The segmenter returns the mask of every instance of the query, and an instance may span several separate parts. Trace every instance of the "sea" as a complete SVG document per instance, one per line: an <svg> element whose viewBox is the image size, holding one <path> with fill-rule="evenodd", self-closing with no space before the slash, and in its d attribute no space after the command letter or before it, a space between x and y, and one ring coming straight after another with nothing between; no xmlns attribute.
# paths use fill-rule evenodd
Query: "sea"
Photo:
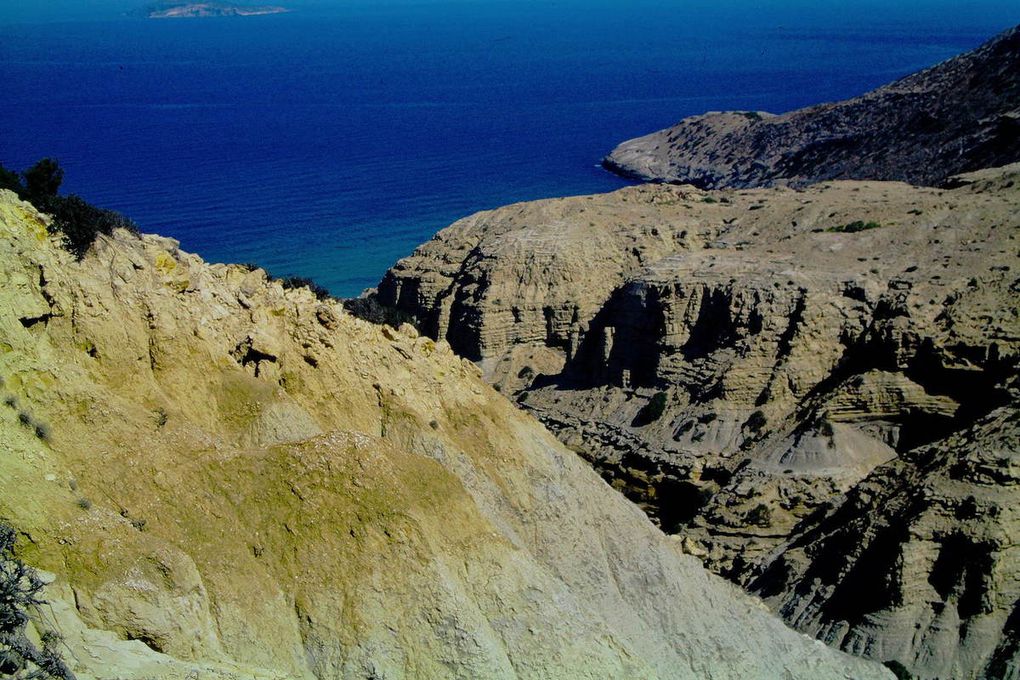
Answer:
<svg viewBox="0 0 1020 680"><path fill-rule="evenodd" d="M64 189L131 216L143 229L173 237L209 261L256 263L275 275L310 276L338 296L353 296L376 284L387 268L452 221L477 211L525 200L614 190L627 183L599 168L599 160L618 143L705 111L735 109L781 112L816 103L850 97L979 45L1020 20L1020 3L995 0L845 0L377 0L264 0L294 10L284 14L242 18L151 20L133 15L144 2L115 0L0 0L0 164L20 170L43 156L57 158L66 170Z"/></svg>

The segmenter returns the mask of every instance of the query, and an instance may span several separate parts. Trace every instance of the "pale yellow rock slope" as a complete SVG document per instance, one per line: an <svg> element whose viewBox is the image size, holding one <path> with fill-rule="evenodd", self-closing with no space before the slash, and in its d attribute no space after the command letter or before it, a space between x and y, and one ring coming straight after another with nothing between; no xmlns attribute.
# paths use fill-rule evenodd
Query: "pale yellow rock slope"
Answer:
<svg viewBox="0 0 1020 680"><path fill-rule="evenodd" d="M66 637L65 655L79 677L474 678L888 678L882 667L834 651L785 627L759 604L683 555L650 522L540 426L485 385L473 365L454 356L446 344L353 320L334 302L317 302L308 290L286 290L259 271L204 263L169 239L120 233L97 244L79 264L46 234L45 219L8 192L0 192L0 517L20 529L23 559L55 575L50 606L37 613L39 627L58 627Z"/></svg>

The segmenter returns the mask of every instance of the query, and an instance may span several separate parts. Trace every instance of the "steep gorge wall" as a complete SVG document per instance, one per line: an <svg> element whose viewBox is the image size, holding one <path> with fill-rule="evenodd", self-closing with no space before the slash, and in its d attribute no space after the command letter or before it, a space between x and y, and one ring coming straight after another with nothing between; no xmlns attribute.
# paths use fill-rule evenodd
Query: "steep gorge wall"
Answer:
<svg viewBox="0 0 1020 680"><path fill-rule="evenodd" d="M484 385L474 365L456 357L445 343L357 320L306 290L285 290L259 270L204 263L169 239L120 233L101 239L79 263L46 233L46 217L0 191L0 392L0 517L20 529L22 558L53 574L49 606L36 613L37 626L61 631L67 660L81 678L292 677L310 678L829 677L889 677L882 668L820 646L785 626L739 590L703 570L534 421Z"/></svg>
<svg viewBox="0 0 1020 680"><path fill-rule="evenodd" d="M392 294L426 282L437 298L457 300L470 313L475 328L500 328L499 333L464 335L456 321L431 327L477 360L489 380L540 418L544 423L713 569L746 586L759 577L799 534L867 479L922 446L933 446L1000 408L1016 410L1015 376L1020 338L1017 298L1018 169L1014 166L961 177L952 192L893 183L857 182L822 184L800 191L791 189L703 192L687 187L649 186L480 214L452 226L391 270L379 288L380 299L421 320L436 311ZM900 605L895 597L872 600L874 619L828 621L844 633L832 636L813 624L801 626L835 644L880 658L886 651L924 677L967 677L978 674L996 645L1011 635L1002 615L1012 591L1002 582L992 587L996 619L943 654L934 652L947 638L922 632L913 643L880 644L886 637L899 639L903 619L881 614ZM946 621L921 616L918 601L928 593L912 586L924 564L904 578L902 597L923 632L941 630ZM554 297L557 323L544 326L512 310L545 306ZM469 241L473 256L443 270L433 264L457 259L448 244ZM1013 568L1003 539L991 560L1007 572ZM788 588L803 587L804 573L790 577ZM988 451L992 468L1004 465L996 450ZM1006 483L998 491L1010 497L1016 491ZM518 243L543 243L532 252ZM804 621L781 609L796 626Z"/></svg>

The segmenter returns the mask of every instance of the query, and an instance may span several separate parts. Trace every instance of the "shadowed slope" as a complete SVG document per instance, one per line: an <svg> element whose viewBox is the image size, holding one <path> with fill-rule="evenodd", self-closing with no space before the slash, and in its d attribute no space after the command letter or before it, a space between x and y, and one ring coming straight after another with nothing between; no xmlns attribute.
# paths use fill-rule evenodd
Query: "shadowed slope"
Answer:
<svg viewBox="0 0 1020 680"><path fill-rule="evenodd" d="M687 118L671 128L622 143L602 163L612 171L638 179L692 184L704 188L745 187L781 185L801 186L822 180L845 179L899 180L921 185L938 185L954 174L1020 161L1020 26L1006 31L979 48L851 100L815 106L779 115L757 112L713 112Z"/></svg>

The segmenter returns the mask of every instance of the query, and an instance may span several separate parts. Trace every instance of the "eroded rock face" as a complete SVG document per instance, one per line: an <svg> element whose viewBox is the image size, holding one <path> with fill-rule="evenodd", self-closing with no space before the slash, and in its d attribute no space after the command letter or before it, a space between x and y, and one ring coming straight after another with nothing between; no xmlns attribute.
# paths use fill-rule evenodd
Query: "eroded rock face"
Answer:
<svg viewBox="0 0 1020 680"><path fill-rule="evenodd" d="M894 461L880 467L850 491L801 524L779 554L769 561L749 585L796 627L849 651L893 658L913 658L922 677L1015 677L1020 663L1020 601L1017 497L1020 448L1020 413L1014 403L980 419L975 425L934 443L907 451Z"/></svg>
<svg viewBox="0 0 1020 680"><path fill-rule="evenodd" d="M755 600L702 568L537 423L486 386L473 365L411 328L381 328L348 316L335 301L319 302L309 290L285 290L258 270L204 263L168 239L122 233L102 238L79 263L46 234L45 219L7 191L0 194L0 517L21 530L22 558L56 575L48 591L53 604L36 623L63 632L71 666L82 678L574 678L889 677L883 667L831 650L788 628Z"/></svg>
<svg viewBox="0 0 1020 680"><path fill-rule="evenodd" d="M691 184L705 188L742 187L781 185L802 186L816 181L840 179L874 179L907 181L914 184L937 185L956 174L1020 161L1020 27L1015 27L972 51L853 99L775 115L762 112L713 112L687 118L671 128L622 143L602 163L610 170L638 179Z"/></svg>
<svg viewBox="0 0 1020 680"><path fill-rule="evenodd" d="M808 188L705 192L688 187L645 185L601 196L539 202L480 214L453 225L392 269L378 287L379 300L415 317L422 328L478 361L487 379L539 417L547 426L712 568L744 586L757 581L799 532L871 476L924 447L938 446L998 409L1016 409L1017 398L1010 385L1020 348L1016 237L1020 226L1020 167L1013 166L961 176L950 191L879 182L836 182ZM948 638L922 633L915 644L873 642L901 636L902 618L882 617L890 601L876 600L875 618L847 622L839 637L782 609L796 625L861 654L897 659L920 674L977 674L996 645L1006 638L1003 603L993 605L998 617L941 657L932 650ZM909 604L921 631L944 624L918 614L927 604ZM905 589L905 601L923 597L922 590ZM802 586L794 573L786 588Z"/></svg>

